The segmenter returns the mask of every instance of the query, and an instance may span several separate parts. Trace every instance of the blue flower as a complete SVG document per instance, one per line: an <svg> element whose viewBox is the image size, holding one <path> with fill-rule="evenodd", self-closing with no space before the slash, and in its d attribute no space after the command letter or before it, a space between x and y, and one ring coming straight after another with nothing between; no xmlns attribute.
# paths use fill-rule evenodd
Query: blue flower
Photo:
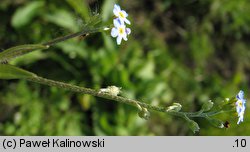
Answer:
<svg viewBox="0 0 250 152"><path fill-rule="evenodd" d="M245 109L246 99L244 99L244 92L241 90L236 97L237 98L236 105L236 110L239 118L237 124L240 124L238 123L243 122Z"/></svg>
<svg viewBox="0 0 250 152"><path fill-rule="evenodd" d="M121 9L119 5L115 4L114 7L113 12L116 17L119 18L123 25L124 23L124 22L128 24L130 24L130 21L127 19L128 15L126 12L127 11L121 10Z"/></svg>
<svg viewBox="0 0 250 152"><path fill-rule="evenodd" d="M122 40L122 39L126 41L128 40L127 38L127 34L128 36L131 32L130 28L126 28L126 27L119 18L115 18L113 22L114 22L114 26L111 31L111 36L113 37L117 37L117 44L120 45Z"/></svg>

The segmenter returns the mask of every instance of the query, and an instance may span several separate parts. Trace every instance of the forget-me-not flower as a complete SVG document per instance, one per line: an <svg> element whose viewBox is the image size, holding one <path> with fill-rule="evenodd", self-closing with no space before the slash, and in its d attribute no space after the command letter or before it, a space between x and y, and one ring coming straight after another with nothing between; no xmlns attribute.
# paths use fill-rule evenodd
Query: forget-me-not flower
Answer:
<svg viewBox="0 0 250 152"><path fill-rule="evenodd" d="M128 36L131 32L130 28L126 28L126 27L121 21L119 18L115 18L113 22L114 22L114 26L111 31L111 36L113 37L117 37L117 44L120 45L122 40L122 39L126 41L128 40L127 38L127 34Z"/></svg>
<svg viewBox="0 0 250 152"><path fill-rule="evenodd" d="M114 7L113 12L116 17L120 19L123 24L124 22L128 24L130 24L130 21L127 19L128 15L126 12L127 11L121 10L121 9L119 5L115 4Z"/></svg>
<svg viewBox="0 0 250 152"><path fill-rule="evenodd" d="M245 109L246 99L244 99L244 92L241 90L236 97L237 98L236 105L236 110L239 118L237 124L240 124L238 123L243 122Z"/></svg>

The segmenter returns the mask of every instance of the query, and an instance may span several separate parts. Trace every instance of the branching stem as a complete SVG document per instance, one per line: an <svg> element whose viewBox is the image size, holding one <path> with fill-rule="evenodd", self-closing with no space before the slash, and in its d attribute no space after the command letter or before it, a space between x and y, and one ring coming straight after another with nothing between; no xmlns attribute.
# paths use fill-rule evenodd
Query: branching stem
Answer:
<svg viewBox="0 0 250 152"><path fill-rule="evenodd" d="M111 95L107 93L100 92L99 90L90 89L90 88L81 87L74 85L48 79L37 76L30 78L27 80L34 82L50 86L64 89L75 92L92 95L98 97L107 99L130 105L136 107L138 110L138 105L143 108L145 108L152 111L163 112L174 116L183 117L181 118L190 117L205 117L212 116L222 113L220 112L214 112L202 113L182 112L170 111L166 111L167 107L154 106L146 103L141 102L137 100L129 99L124 97Z"/></svg>

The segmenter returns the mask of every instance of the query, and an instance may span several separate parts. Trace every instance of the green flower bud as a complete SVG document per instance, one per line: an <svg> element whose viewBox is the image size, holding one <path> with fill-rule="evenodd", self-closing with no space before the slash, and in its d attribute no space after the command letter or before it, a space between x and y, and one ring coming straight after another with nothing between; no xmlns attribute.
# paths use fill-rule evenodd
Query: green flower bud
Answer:
<svg viewBox="0 0 250 152"><path fill-rule="evenodd" d="M224 128L224 122L220 120L212 118L207 118L207 119L211 125L213 125L215 127L220 128Z"/></svg>
<svg viewBox="0 0 250 152"><path fill-rule="evenodd" d="M206 102L202 105L202 109L205 113L205 111L209 111L213 106L214 103L210 100Z"/></svg>
<svg viewBox="0 0 250 152"><path fill-rule="evenodd" d="M146 120L148 120L150 117L150 113L146 108L142 108L141 112L140 110L138 114L139 116L140 117Z"/></svg>
<svg viewBox="0 0 250 152"><path fill-rule="evenodd" d="M198 132L200 128L199 127L199 126L196 122L192 120L188 120L188 122L189 128L194 132L192 133Z"/></svg>
<svg viewBox="0 0 250 152"><path fill-rule="evenodd" d="M182 106L181 104L177 103L173 103L173 105L168 107L167 108L166 110L167 112L171 111L178 112L181 110Z"/></svg>

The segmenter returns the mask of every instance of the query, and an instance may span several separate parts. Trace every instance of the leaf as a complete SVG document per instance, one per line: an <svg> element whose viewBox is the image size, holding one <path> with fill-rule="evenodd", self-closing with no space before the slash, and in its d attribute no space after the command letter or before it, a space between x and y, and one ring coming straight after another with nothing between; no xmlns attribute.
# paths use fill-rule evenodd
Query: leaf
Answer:
<svg viewBox="0 0 250 152"><path fill-rule="evenodd" d="M155 64L153 60L149 60L149 61L142 65L141 69L138 69L137 74L138 77L142 79L147 80L154 78L155 74L154 73L155 68Z"/></svg>
<svg viewBox="0 0 250 152"><path fill-rule="evenodd" d="M116 1L114 0L109 0L105 1L105 3L103 5L102 11L103 9L102 14L103 21L107 21L111 15L112 13L113 8Z"/></svg>
<svg viewBox="0 0 250 152"><path fill-rule="evenodd" d="M25 70L21 69L17 67L5 64L0 64L0 79L23 79L35 77L37 76L35 74Z"/></svg>
<svg viewBox="0 0 250 152"><path fill-rule="evenodd" d="M25 55L19 57L14 60L9 61L8 63L15 66L18 65L18 66L29 65L33 64L38 61L41 60L45 59L46 58L51 57L49 53L39 50L38 51L34 51Z"/></svg>
<svg viewBox="0 0 250 152"><path fill-rule="evenodd" d="M13 47L3 51L3 52L0 53L0 62L5 62L11 59L12 58L13 58L26 54L35 50L42 49L46 49L50 46L39 44L28 44L26 45L22 45Z"/></svg>
<svg viewBox="0 0 250 152"><path fill-rule="evenodd" d="M105 46L109 52L110 50L112 50L110 51L115 50L115 46L113 42L111 37L103 32L102 34L104 41Z"/></svg>
<svg viewBox="0 0 250 152"><path fill-rule="evenodd" d="M80 43L76 41L72 40L68 40L58 44L57 46L62 49L64 53L68 54L71 59L73 59L77 57L80 58L86 58L87 54L87 50L84 50L84 46L85 47L83 43Z"/></svg>
<svg viewBox="0 0 250 152"><path fill-rule="evenodd" d="M52 14L51 13L46 15L45 16L45 17L48 21L53 23L59 26L67 29L74 32L78 31L77 22L75 19L74 15L71 13L65 10L56 10L56 12Z"/></svg>
<svg viewBox="0 0 250 152"><path fill-rule="evenodd" d="M101 15L100 14L96 14L92 16L91 17L90 19L85 26L92 27L94 27L102 21Z"/></svg>
<svg viewBox="0 0 250 152"><path fill-rule="evenodd" d="M33 1L35 2L31 2L25 6L18 9L17 10L14 14L11 21L12 26L16 28L19 28L26 25L37 15L38 11L38 9L43 7L44 5L44 1Z"/></svg>
<svg viewBox="0 0 250 152"><path fill-rule="evenodd" d="M86 1L80 0L67 0L67 1L75 11L77 11L81 16L82 17L83 17L85 21L89 20L90 14L90 9Z"/></svg>

